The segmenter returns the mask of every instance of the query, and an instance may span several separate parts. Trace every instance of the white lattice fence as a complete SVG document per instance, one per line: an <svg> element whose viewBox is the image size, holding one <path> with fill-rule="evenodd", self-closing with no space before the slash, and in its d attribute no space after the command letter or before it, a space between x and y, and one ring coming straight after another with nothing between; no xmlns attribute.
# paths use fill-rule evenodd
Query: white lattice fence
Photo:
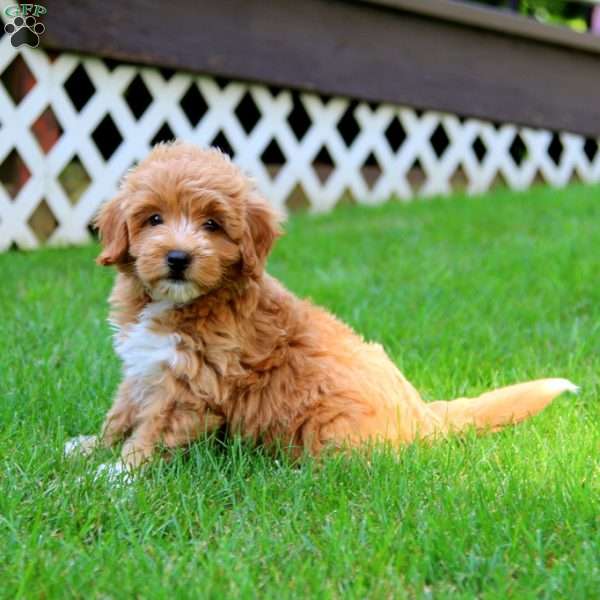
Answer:
<svg viewBox="0 0 600 600"><path fill-rule="evenodd" d="M586 182L600 182L600 154L597 141L566 133L557 134L505 124L498 126L477 120L383 104L374 106L341 98L326 99L314 94L304 94L183 73L167 74L159 69L125 65L111 65L102 60L63 53L51 59L46 52L23 47L14 50L6 34L0 41L0 250L15 244L26 249L45 243L81 243L89 239L89 225L100 203L113 194L124 171L146 155L153 142L177 136L203 146L215 144L232 153L235 161L256 178L259 186L272 203L285 210L303 200L315 211L331 210L341 198L372 204L394 197L404 199L448 193L457 186L475 194L489 189L500 177L510 188L525 189L540 177L551 185L562 186L576 177ZM15 91L15 78L24 78L35 83L27 93Z"/></svg>

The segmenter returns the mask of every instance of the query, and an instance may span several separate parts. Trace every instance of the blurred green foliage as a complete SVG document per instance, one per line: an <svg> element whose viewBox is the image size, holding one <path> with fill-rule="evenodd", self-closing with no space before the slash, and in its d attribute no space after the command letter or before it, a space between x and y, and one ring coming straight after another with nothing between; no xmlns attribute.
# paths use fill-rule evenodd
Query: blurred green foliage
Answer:
<svg viewBox="0 0 600 600"><path fill-rule="evenodd" d="M533 17L540 21L553 24L565 25L579 31L587 31L590 15L593 5L587 2L579 2L567 0L471 0L476 3L488 5L504 9L511 9L517 11L522 14Z"/></svg>

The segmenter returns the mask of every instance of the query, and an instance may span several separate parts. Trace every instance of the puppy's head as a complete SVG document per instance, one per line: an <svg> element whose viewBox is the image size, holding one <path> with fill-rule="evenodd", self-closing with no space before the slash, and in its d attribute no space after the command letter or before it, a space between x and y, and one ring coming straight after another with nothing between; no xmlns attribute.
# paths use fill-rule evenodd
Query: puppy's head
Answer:
<svg viewBox="0 0 600 600"><path fill-rule="evenodd" d="M103 206L97 218L103 249L97 260L101 265L113 265L139 279L152 299L184 303L245 277L256 277L261 274L269 251L280 232L278 216L264 199L260 197L252 184L228 158L217 150L203 150L191 145L178 142L156 146L147 158L126 176L117 196Z"/></svg>

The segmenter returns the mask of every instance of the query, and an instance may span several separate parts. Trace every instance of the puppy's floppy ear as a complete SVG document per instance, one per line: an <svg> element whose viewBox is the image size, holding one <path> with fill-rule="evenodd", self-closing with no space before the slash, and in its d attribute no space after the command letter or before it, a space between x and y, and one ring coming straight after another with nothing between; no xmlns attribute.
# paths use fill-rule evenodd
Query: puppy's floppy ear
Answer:
<svg viewBox="0 0 600 600"><path fill-rule="evenodd" d="M96 226L98 227L103 248L101 254L97 257L96 262L101 265L107 266L126 263L129 257L128 251L129 245L129 239L125 216L121 207L122 199L122 195L118 195L103 205L95 221Z"/></svg>
<svg viewBox="0 0 600 600"><path fill-rule="evenodd" d="M275 241L281 234L280 222L282 217L261 197L255 192L248 197L246 209L246 230L243 236L241 250L245 274L260 274L264 266L267 257Z"/></svg>

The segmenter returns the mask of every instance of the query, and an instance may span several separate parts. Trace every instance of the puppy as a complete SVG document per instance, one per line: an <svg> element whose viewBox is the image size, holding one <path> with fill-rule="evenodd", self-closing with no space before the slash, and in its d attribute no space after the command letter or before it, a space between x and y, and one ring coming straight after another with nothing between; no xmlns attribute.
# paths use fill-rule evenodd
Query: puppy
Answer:
<svg viewBox="0 0 600 600"><path fill-rule="evenodd" d="M109 446L123 440L122 467L135 468L150 458L157 448L181 447L224 425L232 433L268 444L278 441L298 453L318 454L325 448L348 448L377 441L399 446L419 438L428 439L473 427L479 431L495 430L541 411L557 394L577 388L566 379L545 379L503 388L472 399L425 403L378 344L368 343L325 310L296 297L265 272L265 261L280 231L279 217L235 165L224 154L182 143L157 145L146 159L125 177L118 195L102 207L97 221L103 245L98 264L117 267L118 274L110 299L110 320L116 329L114 347L123 364L123 378L98 440L92 437L77 440L69 448L88 448L97 443Z"/></svg>

